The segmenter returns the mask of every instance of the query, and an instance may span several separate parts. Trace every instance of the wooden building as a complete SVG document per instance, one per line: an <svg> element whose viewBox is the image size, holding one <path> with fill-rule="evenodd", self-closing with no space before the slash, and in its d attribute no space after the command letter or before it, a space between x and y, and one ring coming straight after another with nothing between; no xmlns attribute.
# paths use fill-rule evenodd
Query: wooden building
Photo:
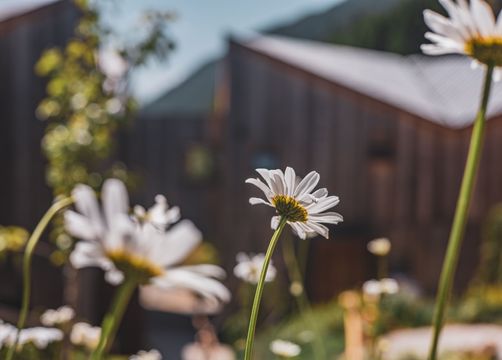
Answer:
<svg viewBox="0 0 502 360"><path fill-rule="evenodd" d="M391 269L394 273L404 273L415 279L428 293L435 290L451 223L482 83L482 69L471 70L468 59L461 57L430 58L423 56L404 57L386 53L272 36L257 36L252 38L231 40L226 61L226 82L221 85L228 93L227 121L222 125L224 156L220 203L225 204L221 236L229 253L241 250L264 251L271 233L269 226L271 209L249 206L246 199L257 194L256 189L244 183L245 178L258 176L253 170L258 167L275 168L293 167L302 175L313 168L321 174L321 184L342 199L337 209L345 218L344 223L331 228L331 240L315 239L310 244L309 285L312 295L319 300L327 299L341 289L356 285L375 275L371 257L366 250L366 243L375 237L386 236L392 240ZM502 200L502 85L496 84L492 93L483 159L472 205L457 280L459 289L466 285L477 265L481 223L491 206Z"/></svg>
<svg viewBox="0 0 502 360"><path fill-rule="evenodd" d="M40 144L44 129L44 123L35 116L36 107L45 94L45 81L34 74L34 66L44 49L55 46L63 46L72 34L78 15L70 0L43 0L31 1L9 0L0 2L0 169L0 225L17 225L32 230L52 201L51 191L45 184L45 163ZM62 285L60 271L48 265L48 261L36 256L35 261L34 282L41 283L51 282L55 289L50 292L40 288L34 289L32 300L35 305L52 306L58 305L62 300ZM0 318L10 322L16 319L15 308L19 305L21 297L21 272L5 271L8 264L0 263Z"/></svg>

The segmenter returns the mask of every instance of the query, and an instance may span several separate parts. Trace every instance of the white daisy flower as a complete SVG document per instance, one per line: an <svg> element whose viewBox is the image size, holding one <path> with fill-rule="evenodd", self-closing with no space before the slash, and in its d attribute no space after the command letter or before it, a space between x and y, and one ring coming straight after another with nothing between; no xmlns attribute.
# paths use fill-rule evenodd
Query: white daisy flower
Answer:
<svg viewBox="0 0 502 360"><path fill-rule="evenodd" d="M424 53L431 55L439 55L455 53L464 54L473 58L476 62L497 67L493 75L498 79L502 73L502 16L498 15L498 20L496 20L492 9L488 3L483 0L471 0L469 5L466 0L438 0L448 13L449 19L431 10L424 10L424 16L425 22L432 32L427 32L424 36L433 43L420 46Z"/></svg>
<svg viewBox="0 0 502 360"><path fill-rule="evenodd" d="M73 325L70 335L70 342L74 345L83 347L89 350L94 350L98 345L101 334L101 328L97 326L93 326L87 323L83 322L78 322Z"/></svg>
<svg viewBox="0 0 502 360"><path fill-rule="evenodd" d="M395 294L399 292L399 286L398 282L394 279L390 278L385 278L377 281L373 279L365 282L362 287L363 293L366 297L373 299L378 299L382 295L391 295Z"/></svg>
<svg viewBox="0 0 502 360"><path fill-rule="evenodd" d="M8 339L12 336L15 336L17 329L16 327L10 324L6 323L3 323L0 319L0 348L1 350L4 345L8 345L7 344Z"/></svg>
<svg viewBox="0 0 502 360"><path fill-rule="evenodd" d="M124 184L115 178L105 181L102 190L102 212L99 206L94 191L86 185L78 185L72 193L77 211L65 211L65 227L70 234L80 239L70 257L72 265L77 268L93 266L103 268L107 281L113 284L120 284L126 276L134 276L140 285L151 285L166 289L188 289L201 295L226 301L230 300L230 292L216 278L223 278L226 274L219 266L209 265L175 266L187 257L202 240L202 234L190 221L184 220L174 225L166 231L157 227L173 219L158 196L157 206L161 209L151 209L148 214L158 214L151 220L148 216L142 219L128 215L129 207L128 195Z"/></svg>
<svg viewBox="0 0 502 360"><path fill-rule="evenodd" d="M155 205L146 211L144 207L137 205L134 208L134 214L136 218L143 222L148 222L160 229L165 229L169 226L177 222L180 218L180 209L176 207L169 208L166 198L162 195L157 195L155 198Z"/></svg>
<svg viewBox="0 0 502 360"><path fill-rule="evenodd" d="M161 353L157 350L153 349L149 351L140 350L137 354L136 354L129 357L129 360L162 360L162 358Z"/></svg>
<svg viewBox="0 0 502 360"><path fill-rule="evenodd" d="M344 220L340 214L333 212L323 212L326 210L335 206L340 202L338 196L328 196L328 191L324 188L313 191L319 181L320 176L317 172L313 171L308 174L302 179L296 176L295 172L291 167L287 167L284 173L281 169L274 170L256 169L265 181L265 183L258 178L251 178L246 180L246 182L254 185L265 193L266 200L259 198L253 197L249 199L250 204L264 204L275 208L278 215L272 218L271 225L273 229L277 229L281 217L286 218L288 223L299 237L303 239L318 234L328 239L329 229L321 223L337 224Z"/></svg>
<svg viewBox="0 0 502 360"><path fill-rule="evenodd" d="M293 342L278 339L271 342L270 347L271 352L276 355L280 357L287 358L292 358L298 356L301 352L301 347Z"/></svg>
<svg viewBox="0 0 502 360"><path fill-rule="evenodd" d="M67 306L63 306L55 310L51 309L47 310L41 315L40 320L43 325L48 326L55 326L67 323L73 319L75 315L75 311L71 307Z"/></svg>
<svg viewBox="0 0 502 360"><path fill-rule="evenodd" d="M234 268L234 275L238 278L251 284L257 284L259 279L265 258L265 254L248 255L242 252L237 254L236 258L237 264ZM276 276L276 270L272 263L271 259L267 272L265 280L266 282L270 282L274 280Z"/></svg>
<svg viewBox="0 0 502 360"><path fill-rule="evenodd" d="M371 241L367 244L367 247L368 251L377 256L387 256L391 249L391 244L389 239L385 238L378 238Z"/></svg>
<svg viewBox="0 0 502 360"><path fill-rule="evenodd" d="M61 330L54 328L38 327L29 328L23 329L19 332L18 348L22 348L26 344L31 343L38 349L42 350L46 348L50 343L62 341L64 336L63 332ZM15 342L17 330L13 325L7 337L4 341L5 345L9 346L13 346Z"/></svg>

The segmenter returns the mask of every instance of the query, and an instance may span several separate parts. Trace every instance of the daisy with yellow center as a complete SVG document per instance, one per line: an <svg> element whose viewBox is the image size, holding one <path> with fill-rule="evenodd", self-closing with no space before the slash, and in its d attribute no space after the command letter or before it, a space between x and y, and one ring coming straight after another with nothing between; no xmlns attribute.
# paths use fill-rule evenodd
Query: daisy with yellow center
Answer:
<svg viewBox="0 0 502 360"><path fill-rule="evenodd" d="M310 172L302 179L296 176L295 170L288 166L285 171L260 169L256 170L261 176L265 182L257 178L251 178L246 180L246 182L254 185L264 192L266 199L252 197L249 201L251 205L260 204L264 204L275 208L277 215L272 218L271 225L274 230L278 228L281 217L290 225L295 233L302 239L319 234L328 239L329 232L328 228L321 223L336 224L344 220L340 214L333 212L326 212L324 211L335 206L340 202L338 196L328 196L328 190L324 188L313 191L319 181L320 177L318 173L314 171Z"/></svg>
<svg viewBox="0 0 502 360"><path fill-rule="evenodd" d="M452 1L454 0L439 0L449 15L449 19L431 10L424 10L424 16L425 22L432 32L426 32L425 37L433 43L420 46L423 52L430 55L438 55L456 53L468 55L478 63L495 67L494 77L497 81L502 76L502 16L499 15L497 21L489 4L483 0L471 0L469 5L466 0Z"/></svg>
<svg viewBox="0 0 502 360"><path fill-rule="evenodd" d="M256 170L263 179L255 178L246 179L246 182L256 186L264 193L265 199L253 197L249 199L250 204L264 204L275 209L277 214L271 221L271 226L275 231L271 239L261 267L251 313L245 350L244 360L251 360L255 332L259 309L271 259L276 246L283 229L287 223L299 237L304 239L318 235L328 238L329 230L324 224L336 224L344 220L339 213L325 211L339 204L339 198L335 196L328 196L328 191L324 188L314 190L321 178L317 172L311 170L303 179L299 178L291 167L287 167L285 171L278 169L274 170L260 169Z"/></svg>
<svg viewBox="0 0 502 360"><path fill-rule="evenodd" d="M136 287L145 285L157 287L166 290L186 289L203 297L227 303L230 298L229 291L216 279L224 277L225 273L222 268L212 265L204 265L182 266L178 265L202 242L202 234L189 220L178 221L180 212L177 208L169 209L164 197L157 196L155 206L147 211L136 206L134 214L129 214L129 204L127 191L123 183L115 178L105 181L102 190L102 210L99 205L93 190L85 185L78 185L72 194L77 212L71 210L65 211L65 227L70 234L80 239L70 257L71 264L76 268L91 267L98 267L104 270L106 280L115 285L120 285L109 315L104 319L102 337L92 359L101 359L112 341L116 328L131 295Z"/></svg>

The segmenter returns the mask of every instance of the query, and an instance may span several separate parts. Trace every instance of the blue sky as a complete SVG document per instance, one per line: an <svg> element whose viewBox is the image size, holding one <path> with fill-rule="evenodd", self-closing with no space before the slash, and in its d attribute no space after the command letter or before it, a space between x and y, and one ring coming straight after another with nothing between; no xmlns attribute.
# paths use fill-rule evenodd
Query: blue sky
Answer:
<svg viewBox="0 0 502 360"><path fill-rule="evenodd" d="M195 69L207 60L224 52L226 35L233 32L242 32L255 30L272 25L290 21L309 13L320 11L342 1L343 0L253 0L249 1L229 0L121 0L116 2L118 6L111 14L112 23L124 28L130 28L130 24L140 15L142 11L147 9L174 10L178 17L171 27L172 36L176 43L177 49L165 64L152 64L147 68L137 72L133 85L133 89L142 102L147 102L179 83Z"/></svg>

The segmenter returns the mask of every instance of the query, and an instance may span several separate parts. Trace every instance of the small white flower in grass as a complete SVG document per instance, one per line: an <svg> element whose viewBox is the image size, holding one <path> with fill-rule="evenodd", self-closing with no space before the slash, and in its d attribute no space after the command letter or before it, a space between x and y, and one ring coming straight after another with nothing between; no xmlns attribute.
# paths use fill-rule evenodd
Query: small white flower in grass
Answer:
<svg viewBox="0 0 502 360"><path fill-rule="evenodd" d="M80 239L70 257L72 265L77 268L90 267L99 267L104 270L107 281L113 284L120 284L126 275L134 277L140 285L150 285L165 289L188 289L204 297L215 298L225 302L229 301L230 293L217 279L225 277L225 271L218 266L210 265L176 266L187 257L202 240L202 234L190 221L184 220L175 224L168 229L163 229L179 217L176 210L168 210L164 197L157 197L156 205L141 217L130 215L128 195L123 182L111 178L104 183L101 194L103 210L101 210L93 190L85 185L78 185L72 193L78 212L69 210L65 212L65 227L70 234Z"/></svg>
<svg viewBox="0 0 502 360"><path fill-rule="evenodd" d="M459 0L455 2L451 0L439 0L448 13L449 19L431 10L424 10L424 20L432 32L426 32L425 37L433 43L420 46L423 52L430 55L439 55L455 53L464 54L473 58L476 62L497 67L493 75L499 80L502 73L502 15L496 21L493 11L488 3L483 0L471 0L469 5L466 0Z"/></svg>
<svg viewBox="0 0 502 360"><path fill-rule="evenodd" d="M385 278L380 280L380 284L382 291L382 293L391 295L396 294L399 292L399 286L398 282L394 279L390 278Z"/></svg>
<svg viewBox="0 0 502 360"><path fill-rule="evenodd" d="M328 196L328 190L323 188L313 191L319 181L320 176L317 172L313 171L308 174L302 179L296 176L295 172L291 167L287 167L285 171L278 169L275 170L255 169L261 175L265 182L257 178L251 178L246 180L246 182L254 185L264 192L266 199L257 198L253 197L249 199L250 204L264 204L269 206L275 208L278 215L273 217L271 222L271 226L274 230L278 227L281 217L286 218L288 223L299 237L303 239L318 234L328 239L329 229L322 223L333 224L337 224L344 219L339 213L325 211L335 206L340 202L338 196Z"/></svg>
<svg viewBox="0 0 502 360"><path fill-rule="evenodd" d="M292 358L298 356L301 352L301 347L295 343L283 340L278 339L271 342L270 347L271 352L276 355L280 357L288 358Z"/></svg>
<svg viewBox="0 0 502 360"><path fill-rule="evenodd" d="M63 332L60 330L55 328L37 327L29 328L20 330L19 336L18 347L20 348L29 343L32 343L36 348L41 350L47 348L48 345L52 343L62 341L64 336ZM16 335L16 328L12 327L13 329L8 335L4 343L8 346L13 346L15 341Z"/></svg>
<svg viewBox="0 0 502 360"><path fill-rule="evenodd" d="M55 310L51 309L47 310L41 315L40 320L43 325L48 326L54 326L63 324L67 323L73 319L75 315L74 311L71 307L67 306L63 306Z"/></svg>
<svg viewBox="0 0 502 360"><path fill-rule="evenodd" d="M391 249L391 244L388 238L378 238L371 241L367 244L367 247L368 251L377 256L387 256Z"/></svg>
<svg viewBox="0 0 502 360"><path fill-rule="evenodd" d="M9 337L14 336L17 330L16 327L10 324L6 323L3 323L0 319L0 350L6 345L9 338Z"/></svg>
<svg viewBox="0 0 502 360"><path fill-rule="evenodd" d="M161 353L157 350L153 349L149 351L140 350L137 354L136 354L129 357L129 360L161 360L162 358Z"/></svg>
<svg viewBox="0 0 502 360"><path fill-rule="evenodd" d="M242 252L237 254L236 258L237 264L234 268L234 275L238 278L247 282L251 284L257 284L258 282L265 258L265 254L248 255ZM268 268L265 280L266 282L270 282L274 280L276 276L276 270L271 261Z"/></svg>
<svg viewBox="0 0 502 360"><path fill-rule="evenodd" d="M372 299L378 299L382 295L391 295L395 294L399 292L399 286L398 282L394 279L390 278L386 278L379 280L372 280L366 281L363 285L362 289L365 296Z"/></svg>
<svg viewBox="0 0 502 360"><path fill-rule="evenodd" d="M96 327L84 322L78 322L73 325L70 335L70 340L73 345L87 348L89 350L94 350L98 345L101 333L101 328L96 326Z"/></svg>

